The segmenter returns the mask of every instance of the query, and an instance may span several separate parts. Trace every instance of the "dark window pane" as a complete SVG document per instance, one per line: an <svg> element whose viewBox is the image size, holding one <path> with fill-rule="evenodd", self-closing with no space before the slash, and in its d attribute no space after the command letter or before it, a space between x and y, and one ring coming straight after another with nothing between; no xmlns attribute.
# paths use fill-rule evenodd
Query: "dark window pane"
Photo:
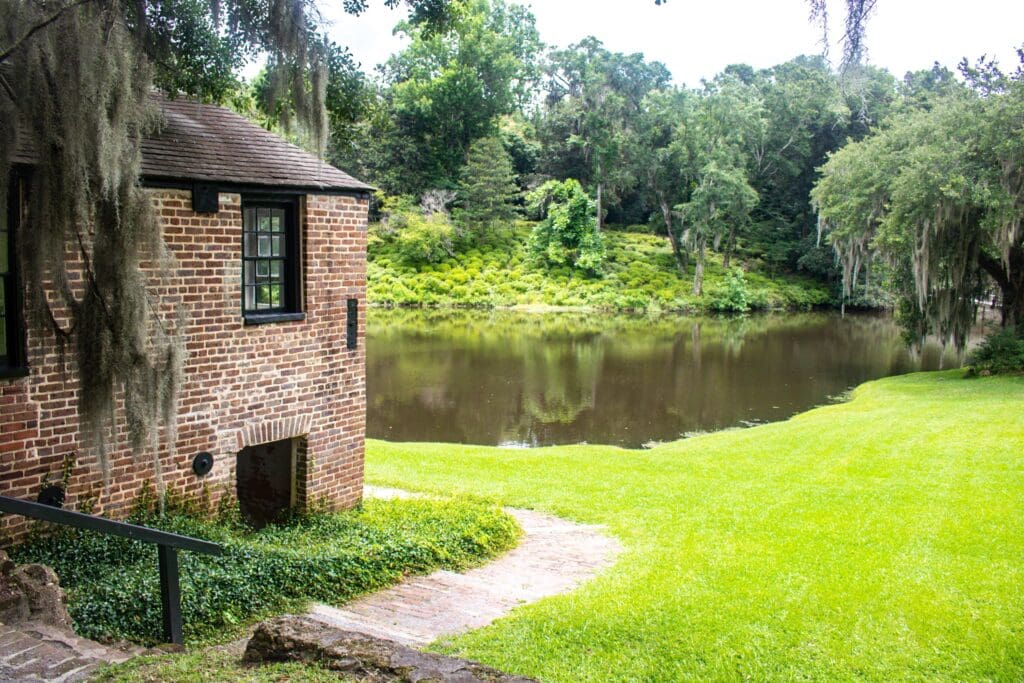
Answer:
<svg viewBox="0 0 1024 683"><path fill-rule="evenodd" d="M283 232L283 212L279 211L275 211L273 216L271 218L271 232Z"/></svg>
<svg viewBox="0 0 1024 683"><path fill-rule="evenodd" d="M272 237L272 250L271 255L276 256L285 256L284 249L284 240L283 236L276 236L276 235Z"/></svg>
<svg viewBox="0 0 1024 683"><path fill-rule="evenodd" d="M267 279L270 275L270 262L265 260L261 260L256 262L256 271L257 277L261 279Z"/></svg>
<svg viewBox="0 0 1024 683"><path fill-rule="evenodd" d="M280 281L282 276L283 266L283 262L279 260L275 260L270 262L270 273L271 279L276 281Z"/></svg>
<svg viewBox="0 0 1024 683"><path fill-rule="evenodd" d="M281 307L281 285L270 285L271 301L271 305L274 307Z"/></svg>
<svg viewBox="0 0 1024 683"><path fill-rule="evenodd" d="M260 212L259 219L259 228L258 228L260 232L270 232L271 228L271 216L269 215L269 211L264 210Z"/></svg>

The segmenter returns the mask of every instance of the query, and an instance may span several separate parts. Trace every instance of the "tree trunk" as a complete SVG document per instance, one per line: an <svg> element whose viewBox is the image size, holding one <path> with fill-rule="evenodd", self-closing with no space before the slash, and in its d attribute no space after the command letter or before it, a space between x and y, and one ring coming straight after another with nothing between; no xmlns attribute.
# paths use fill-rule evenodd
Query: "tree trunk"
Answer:
<svg viewBox="0 0 1024 683"><path fill-rule="evenodd" d="M1009 270L1001 258L993 258L982 252L978 257L979 264L984 271L991 276L1000 288L1002 301L1001 305L1002 327L1012 327L1024 324L1024 247L1014 247L1010 249Z"/></svg>
<svg viewBox="0 0 1024 683"><path fill-rule="evenodd" d="M706 238L702 237L698 241L698 245L694 280L692 292L694 296L701 296L703 287L705 252Z"/></svg>
<svg viewBox="0 0 1024 683"><path fill-rule="evenodd" d="M597 195L596 199L597 211L597 229L599 233L603 228L603 217L602 194L602 185L601 181L598 181L597 186ZM600 173L600 165L599 167L599 175Z"/></svg>
<svg viewBox="0 0 1024 683"><path fill-rule="evenodd" d="M675 233L672 218L671 208L664 200L659 198L659 203L666 225L666 229L668 237L679 272L684 275L687 265L687 255L682 249L679 238Z"/></svg>
<svg viewBox="0 0 1024 683"><path fill-rule="evenodd" d="M734 247L735 237L735 228L731 226L727 237L723 260L723 268L728 270L730 266L732 253Z"/></svg>

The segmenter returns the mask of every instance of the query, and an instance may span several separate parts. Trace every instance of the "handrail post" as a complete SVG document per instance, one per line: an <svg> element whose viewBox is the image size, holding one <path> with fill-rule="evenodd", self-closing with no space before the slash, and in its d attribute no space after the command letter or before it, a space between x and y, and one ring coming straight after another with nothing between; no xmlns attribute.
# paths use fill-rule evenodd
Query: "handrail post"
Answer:
<svg viewBox="0 0 1024 683"><path fill-rule="evenodd" d="M180 585L177 549L212 555L221 555L224 549L216 543L138 525L67 510L35 502L0 495L0 513L11 513L47 522L157 545L158 551L163 619L163 633L167 641L179 645L184 645L182 622Z"/></svg>
<svg viewBox="0 0 1024 683"><path fill-rule="evenodd" d="M161 597L163 612L163 631L165 640L176 645L184 645L180 598L180 586L178 560L176 548L160 544L158 549Z"/></svg>

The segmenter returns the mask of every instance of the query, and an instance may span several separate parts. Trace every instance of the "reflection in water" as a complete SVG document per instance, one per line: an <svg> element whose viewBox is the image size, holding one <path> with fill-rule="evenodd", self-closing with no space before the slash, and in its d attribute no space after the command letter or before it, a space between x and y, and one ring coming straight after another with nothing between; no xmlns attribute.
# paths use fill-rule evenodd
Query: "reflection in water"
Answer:
<svg viewBox="0 0 1024 683"><path fill-rule="evenodd" d="M781 419L824 402L869 379L940 366L940 348L929 347L916 359L901 344L898 327L886 317L811 313L724 318L664 317L653 318L589 314L533 314L485 311L372 310L367 332L368 435L398 441L438 441L529 446L586 442L639 446L646 442L672 440L691 432ZM945 356L947 367L957 360L951 355Z"/></svg>

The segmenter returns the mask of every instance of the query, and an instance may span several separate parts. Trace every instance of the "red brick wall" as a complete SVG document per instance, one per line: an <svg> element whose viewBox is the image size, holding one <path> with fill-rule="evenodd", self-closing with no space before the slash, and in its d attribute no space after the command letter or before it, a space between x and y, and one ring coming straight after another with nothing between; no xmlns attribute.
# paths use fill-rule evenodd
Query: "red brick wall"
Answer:
<svg viewBox="0 0 1024 683"><path fill-rule="evenodd" d="M206 488L213 501L234 488L236 453L244 447L292 437L305 437L306 460L297 486L301 501L327 500L336 507L354 506L361 498L365 415L365 264L367 201L365 197L307 195L300 217L305 320L245 326L241 314L241 215L239 194L221 193L218 215L193 214L190 191L151 190L153 201L163 219L165 240L176 261L165 303L183 304L187 311L185 379L180 396L176 451L161 450L162 477L170 490L194 497ZM105 487L94 454L85 450L79 440L73 371L63 380L56 346L50 334L30 329L28 339L29 377L0 380L0 494L34 499L45 477L58 482L63 462L74 453L79 459L69 486L68 508L95 497L97 514L122 515L145 483L156 480L151 453L136 458L123 446L110 454L110 481ZM346 349L346 298L359 298L359 340L355 350ZM212 472L200 479L191 470L192 458L203 450L216 456ZM24 529L23 520L9 516L2 521L10 539Z"/></svg>

